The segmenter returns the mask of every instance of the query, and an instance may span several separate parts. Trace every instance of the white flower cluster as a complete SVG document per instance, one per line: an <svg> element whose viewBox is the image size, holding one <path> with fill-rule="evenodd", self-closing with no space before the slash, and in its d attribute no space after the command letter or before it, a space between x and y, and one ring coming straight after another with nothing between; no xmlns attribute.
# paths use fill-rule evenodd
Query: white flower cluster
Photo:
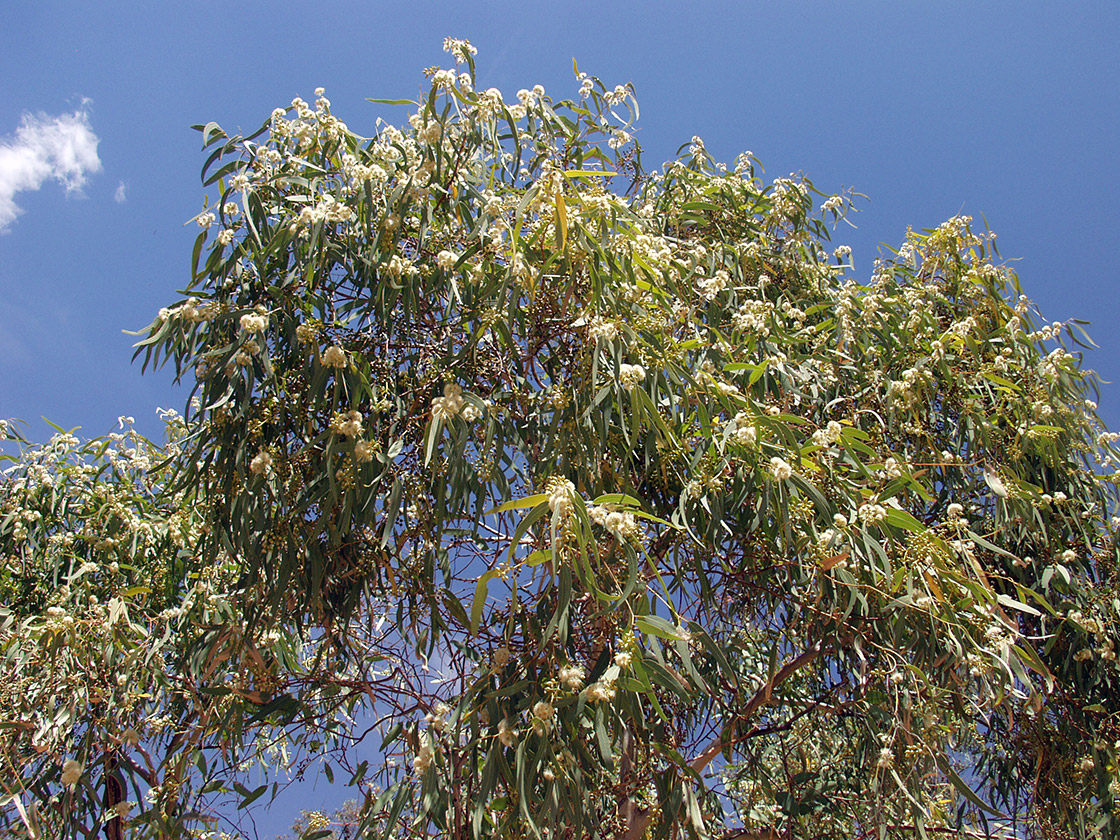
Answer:
<svg viewBox="0 0 1120 840"><path fill-rule="evenodd" d="M781 311L789 320L794 327L801 329L807 316L806 312L798 307L794 306L789 300L782 300L780 307Z"/></svg>
<svg viewBox="0 0 1120 840"><path fill-rule="evenodd" d="M250 470L253 474L262 476L267 474L272 463L272 457L267 451L262 449L252 460L250 464Z"/></svg>
<svg viewBox="0 0 1120 840"><path fill-rule="evenodd" d="M517 97L519 101L524 107L528 108L536 105L545 94L545 88L541 85L537 83L531 90L525 89L520 89L517 93Z"/></svg>
<svg viewBox="0 0 1120 840"><path fill-rule="evenodd" d="M311 344L316 342L319 332L319 325L312 323L303 323L296 327L296 337L298 342L305 344Z"/></svg>
<svg viewBox="0 0 1120 840"><path fill-rule="evenodd" d="M614 340L618 335L618 328L616 322L597 317L589 324L589 335L592 340L602 340L607 341Z"/></svg>
<svg viewBox="0 0 1120 840"><path fill-rule="evenodd" d="M658 267L663 266L673 257L672 242L663 236L640 233L632 239L620 235L617 240L617 248L622 251L628 250L636 258L643 258L653 265Z"/></svg>
<svg viewBox="0 0 1120 840"><path fill-rule="evenodd" d="M160 308L159 313L159 320L164 321L174 318L196 323L212 321L218 313L218 305L211 303L200 303L197 298L192 297L180 305L173 308Z"/></svg>
<svg viewBox="0 0 1120 840"><path fill-rule="evenodd" d="M361 412L357 410L351 410L336 415L332 418L331 425L332 431L348 438L355 438L362 434L363 428L363 416Z"/></svg>
<svg viewBox="0 0 1120 840"><path fill-rule="evenodd" d="M433 419L448 422L463 411L465 401L462 395L462 387L455 383L446 383L443 390L443 397L432 398L431 407Z"/></svg>
<svg viewBox="0 0 1120 840"><path fill-rule="evenodd" d="M484 91L479 92L476 107L476 112L479 119L484 120L488 119L501 111L504 105L501 93L497 88L491 88Z"/></svg>
<svg viewBox="0 0 1120 840"><path fill-rule="evenodd" d="M964 507L959 503L954 502L949 504L946 509L947 523L957 528L964 528L968 526L968 521L964 516Z"/></svg>
<svg viewBox="0 0 1120 840"><path fill-rule="evenodd" d="M441 270L448 272L452 270L460 256L450 250L441 250L437 255L436 260L437 264Z"/></svg>
<svg viewBox="0 0 1120 840"><path fill-rule="evenodd" d="M586 675L585 669L581 666L566 665L559 668L559 683L566 689L574 691L578 691L582 688Z"/></svg>
<svg viewBox="0 0 1120 840"><path fill-rule="evenodd" d="M454 87L457 79L456 71L448 69L438 69L432 76L432 84L434 89L448 91Z"/></svg>
<svg viewBox="0 0 1120 840"><path fill-rule="evenodd" d="M770 316L773 309L772 302L765 300L748 300L742 304L738 311L732 316L732 323L735 329L739 331L753 333L766 338L770 332Z"/></svg>
<svg viewBox="0 0 1120 840"><path fill-rule="evenodd" d="M497 736L498 740L503 746L511 748L515 746L517 742L517 733L508 720L504 719L498 723Z"/></svg>
<svg viewBox="0 0 1120 840"><path fill-rule="evenodd" d="M614 89L605 93L604 98L609 105L615 105L620 104L625 101L630 92L627 87L620 85L616 85Z"/></svg>
<svg viewBox="0 0 1120 840"><path fill-rule="evenodd" d="M322 364L328 367L339 369L347 367L348 363L347 353L339 346L333 344L323 352L322 359Z"/></svg>
<svg viewBox="0 0 1120 840"><path fill-rule="evenodd" d="M351 193L356 193L366 184L380 186L388 180L389 176L385 169L376 163L362 164L355 155L347 154L342 156L342 166L343 172L347 179L347 190Z"/></svg>
<svg viewBox="0 0 1120 840"><path fill-rule="evenodd" d="M630 391L646 378L646 371L642 365L621 363L619 373L619 381L625 391Z"/></svg>
<svg viewBox="0 0 1120 840"><path fill-rule="evenodd" d="M712 277L702 278L696 283L701 295L704 299L709 301L714 299L718 294L726 289L730 286L730 275L725 269L718 269Z"/></svg>
<svg viewBox="0 0 1120 840"><path fill-rule="evenodd" d="M587 689L587 698L589 702L597 703L602 702L609 702L614 699L616 692L613 681L603 680L591 684Z"/></svg>
<svg viewBox="0 0 1120 840"><path fill-rule="evenodd" d="M385 267L386 273L391 277L397 279L417 273L417 269L411 260L406 257L402 257L398 254L394 254Z"/></svg>
<svg viewBox="0 0 1120 840"><path fill-rule="evenodd" d="M553 719L555 715L555 709L553 705L546 701L542 700L535 703L532 709L531 725L536 733L542 736L550 730Z"/></svg>
<svg viewBox="0 0 1120 840"><path fill-rule="evenodd" d="M550 720L554 717L555 711L554 707L549 703L545 701L539 701L533 705L532 713L535 718L546 721Z"/></svg>
<svg viewBox="0 0 1120 840"><path fill-rule="evenodd" d="M499 670L505 667L512 659L512 654L508 647L503 646L494 650L491 656L490 666L491 670Z"/></svg>
<svg viewBox="0 0 1120 840"><path fill-rule="evenodd" d="M610 134L608 141L608 145L611 149L618 150L632 141L633 137L629 132L612 126L609 130Z"/></svg>
<svg viewBox="0 0 1120 840"><path fill-rule="evenodd" d="M911 368L903 371L901 379L890 381L887 388L887 396L897 399L907 404L913 403L917 395L917 390L926 378L925 372Z"/></svg>
<svg viewBox="0 0 1120 840"><path fill-rule="evenodd" d="M420 747L412 763L414 771L418 774L423 774L428 770L434 758L435 753L433 748L429 742L425 740Z"/></svg>
<svg viewBox="0 0 1120 840"><path fill-rule="evenodd" d="M447 719L451 712L451 707L444 702L440 702L435 705L432 711L426 714L425 719L429 727L439 733L443 732L447 725Z"/></svg>
<svg viewBox="0 0 1120 840"><path fill-rule="evenodd" d="M1025 336L1028 340L1035 341L1043 340L1041 341L1052 340L1059 337L1065 328L1065 324L1059 321L1055 321L1048 325L1043 325L1040 329Z"/></svg>
<svg viewBox="0 0 1120 840"><path fill-rule="evenodd" d="M477 50L468 40L446 37L443 42L443 50L449 53L458 61L466 62L472 56L477 54Z"/></svg>
<svg viewBox="0 0 1120 840"><path fill-rule="evenodd" d="M801 214L804 206L808 199L808 191L804 183L791 178L777 178L773 183L774 212L778 217L795 218Z"/></svg>
<svg viewBox="0 0 1120 840"><path fill-rule="evenodd" d="M864 504L859 507L857 513L860 520L866 525L873 525L885 520L887 516L887 511L885 507L875 502L870 502Z"/></svg>
<svg viewBox="0 0 1120 840"><path fill-rule="evenodd" d="M1041 368L1044 375L1051 380L1057 377L1063 372L1071 368L1074 362L1074 356L1063 348L1059 347L1051 351L1046 357L1042 363Z"/></svg>
<svg viewBox="0 0 1120 840"><path fill-rule="evenodd" d="M289 223L289 233L307 236L311 228L317 225L348 222L357 217L355 213L349 206L339 201L332 194L324 194L315 205L303 207L298 216Z"/></svg>
<svg viewBox="0 0 1120 840"><path fill-rule="evenodd" d="M63 786L72 786L77 784L81 777L84 771L83 765L75 759L67 759L64 763L60 781Z"/></svg>
<svg viewBox="0 0 1120 840"><path fill-rule="evenodd" d="M774 456L770 462L770 471L774 478L779 481L785 481L792 477L793 470L790 464L780 457Z"/></svg>
<svg viewBox="0 0 1120 840"><path fill-rule="evenodd" d="M425 123L422 114L413 114L409 119L410 124L416 131L416 138L419 143L431 146L439 146L444 134L444 127L438 120L432 119ZM425 172L430 175L430 170L422 164Z"/></svg>
<svg viewBox="0 0 1120 840"><path fill-rule="evenodd" d="M598 505L589 509L588 514L592 521L620 539L637 538L641 536L641 530L634 515L629 512L613 510L604 505Z"/></svg>
<svg viewBox="0 0 1120 840"><path fill-rule="evenodd" d="M739 411L728 425L727 431L737 444L752 447L757 443L757 428L751 423L751 419L746 412Z"/></svg>
<svg viewBox="0 0 1120 840"><path fill-rule="evenodd" d="M569 480L555 477L549 481L548 494L548 502L550 511L554 517L563 520L568 518L574 510L573 497L575 493L575 485Z"/></svg>
<svg viewBox="0 0 1120 840"><path fill-rule="evenodd" d="M828 422L824 429L819 429L813 434L811 439L813 444L822 447L836 444L841 440L843 428L839 422L833 420Z"/></svg>
<svg viewBox="0 0 1120 840"><path fill-rule="evenodd" d="M355 460L359 463L368 463L374 459L375 446L369 440L358 440L355 444L354 454Z"/></svg>
<svg viewBox="0 0 1120 840"><path fill-rule="evenodd" d="M884 746L880 751L877 761L877 767L880 769L888 769L892 767L894 763L893 751L888 747Z"/></svg>
<svg viewBox="0 0 1120 840"><path fill-rule="evenodd" d="M250 334L259 334L264 332L268 325L268 318L267 314L257 313L248 313L241 316L240 321L241 329Z"/></svg>

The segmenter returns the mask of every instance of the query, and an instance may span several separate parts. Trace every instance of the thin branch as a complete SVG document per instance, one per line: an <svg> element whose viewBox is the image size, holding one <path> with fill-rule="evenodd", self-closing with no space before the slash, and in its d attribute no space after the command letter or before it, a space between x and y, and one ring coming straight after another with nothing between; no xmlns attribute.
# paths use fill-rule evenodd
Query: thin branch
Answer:
<svg viewBox="0 0 1120 840"><path fill-rule="evenodd" d="M748 702L739 717L742 721L748 719L760 708L769 702L773 691L798 671L818 658L824 651L823 643L819 642L783 666L760 688ZM652 820L652 813L647 809L635 809L632 802L627 800L620 805L620 810L627 821L627 828L621 836L623 840L640 840ZM689 763L690 770L699 775L709 763L726 748L742 738L727 741L717 737L707 748Z"/></svg>

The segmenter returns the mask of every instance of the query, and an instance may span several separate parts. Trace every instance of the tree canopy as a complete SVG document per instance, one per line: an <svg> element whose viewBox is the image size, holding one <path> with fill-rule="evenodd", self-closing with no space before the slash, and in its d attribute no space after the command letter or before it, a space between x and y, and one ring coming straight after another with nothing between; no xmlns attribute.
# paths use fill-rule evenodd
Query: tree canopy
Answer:
<svg viewBox="0 0 1120 840"><path fill-rule="evenodd" d="M280 109L251 137L201 125L207 194L188 288L143 331L137 352L146 367L169 366L193 395L159 447L130 429L86 443L62 432L43 446L23 442L0 479L0 640L5 678L0 682L0 822L14 836L238 837L218 816L284 789L290 774L321 774L355 788L347 836L480 838L718 837L737 827L765 837L1116 837L1120 792L1116 436L1101 424L1081 324L1043 322L996 251L994 234L959 216L906 239L861 279L831 234L851 210L852 195L821 195L805 177L766 179L749 151L726 167L696 137L659 171L642 168L633 91L578 72L575 99L477 89L471 45L448 38L455 68L432 70L406 121L361 137L334 116L323 92ZM344 831L317 814L305 824L307 839Z"/></svg>

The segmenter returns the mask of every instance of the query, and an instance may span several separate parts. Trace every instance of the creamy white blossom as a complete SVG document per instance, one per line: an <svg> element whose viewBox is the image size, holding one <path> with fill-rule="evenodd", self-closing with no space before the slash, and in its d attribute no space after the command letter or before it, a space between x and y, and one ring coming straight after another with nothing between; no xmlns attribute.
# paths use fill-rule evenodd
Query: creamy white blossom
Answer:
<svg viewBox="0 0 1120 840"><path fill-rule="evenodd" d="M340 346L330 346L323 352L322 359L323 365L338 369L346 368L348 364L348 360L346 352Z"/></svg>
<svg viewBox="0 0 1120 840"><path fill-rule="evenodd" d="M431 403L432 415L434 419L447 422L459 415L465 405L461 386L455 383L447 383L444 387L442 396L434 398Z"/></svg>
<svg viewBox="0 0 1120 840"><path fill-rule="evenodd" d="M64 762L60 781L63 786L72 786L77 784L81 777L84 771L83 765L78 761L74 759L68 759Z"/></svg>
<svg viewBox="0 0 1120 840"><path fill-rule="evenodd" d="M252 460L250 464L250 471L254 474L259 475L263 475L267 474L272 463L272 457L267 451L261 450Z"/></svg>
<svg viewBox="0 0 1120 840"><path fill-rule="evenodd" d="M624 390L630 391L646 378L646 371L644 367L636 364L621 363L619 373L619 380Z"/></svg>
<svg viewBox="0 0 1120 840"><path fill-rule="evenodd" d="M571 690L579 690L582 686L587 673L582 666L575 666L567 665L561 667L558 675L560 684L565 688Z"/></svg>
<svg viewBox="0 0 1120 840"><path fill-rule="evenodd" d="M770 471L774 478L779 481L785 481L792 477L793 473L792 467L782 458L775 456L770 460Z"/></svg>

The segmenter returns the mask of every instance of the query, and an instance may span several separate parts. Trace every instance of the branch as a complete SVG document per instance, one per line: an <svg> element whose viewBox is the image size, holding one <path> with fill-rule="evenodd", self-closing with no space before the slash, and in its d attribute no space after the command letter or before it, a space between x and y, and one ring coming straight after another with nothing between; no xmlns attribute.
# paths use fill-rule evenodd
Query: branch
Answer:
<svg viewBox="0 0 1120 840"><path fill-rule="evenodd" d="M748 719L762 706L769 703L772 691L800 669L813 661L823 652L822 646L818 644L804 652L778 670L770 680L755 693L740 715L740 719ZM726 746L730 746L736 739L725 743L721 738L717 738L698 756L688 765L698 775Z"/></svg>
<svg viewBox="0 0 1120 840"><path fill-rule="evenodd" d="M961 828L924 826L925 832L930 833L946 834L955 837L969 838L976 840L1001 840L1001 837L1006 837L1010 840L1015 835L995 835L988 833L983 833ZM888 831L918 833L919 829L916 825L904 824L890 824L886 826ZM871 837L879 828L869 828L857 836L856 840L864 840Z"/></svg>
<svg viewBox="0 0 1120 840"><path fill-rule="evenodd" d="M799 670L812 662L824 652L823 644L819 642L779 669L754 695L748 702L739 716L740 719L748 719L761 707L769 703L773 690L783 683ZM633 803L628 800L619 807L627 823L627 828L621 836L621 840L640 840L652 820L652 815L648 809L635 809ZM701 753L689 763L690 769L698 775L719 754L738 739L725 742L722 738L717 738Z"/></svg>

